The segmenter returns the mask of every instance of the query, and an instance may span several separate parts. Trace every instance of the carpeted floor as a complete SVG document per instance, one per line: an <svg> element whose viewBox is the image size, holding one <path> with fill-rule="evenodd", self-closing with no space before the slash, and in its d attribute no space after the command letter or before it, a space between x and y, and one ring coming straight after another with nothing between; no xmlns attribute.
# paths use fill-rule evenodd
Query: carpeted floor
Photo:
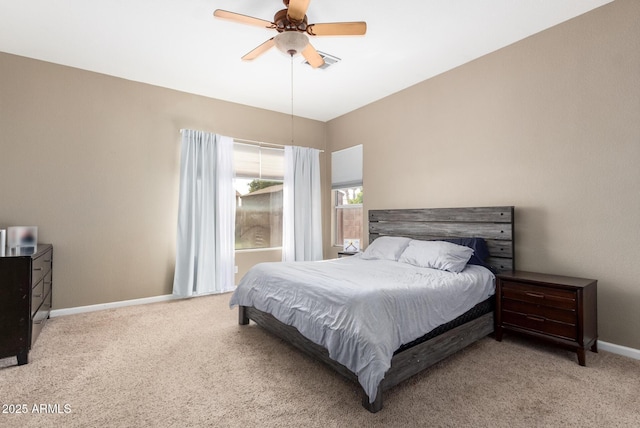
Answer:
<svg viewBox="0 0 640 428"><path fill-rule="evenodd" d="M605 352L587 353L587 367L579 367L574 353L507 335L501 344L488 337L385 393L384 410L374 415L361 408L358 387L252 324L244 327L237 325L237 309L229 310L226 294L54 318L47 323L30 355L30 364L15 367L15 358L0 359L0 427L412 427L615 427L640 427L640 361Z"/></svg>

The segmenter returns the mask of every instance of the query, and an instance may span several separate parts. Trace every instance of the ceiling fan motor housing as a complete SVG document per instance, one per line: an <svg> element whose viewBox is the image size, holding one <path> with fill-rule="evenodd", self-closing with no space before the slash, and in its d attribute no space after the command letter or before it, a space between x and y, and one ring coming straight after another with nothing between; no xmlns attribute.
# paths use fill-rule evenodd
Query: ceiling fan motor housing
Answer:
<svg viewBox="0 0 640 428"><path fill-rule="evenodd" d="M284 9L277 12L274 16L274 22L276 26L276 30L279 32L290 31L296 31L305 32L307 29L307 16L305 15L303 19L299 22L292 21L288 15L288 9Z"/></svg>

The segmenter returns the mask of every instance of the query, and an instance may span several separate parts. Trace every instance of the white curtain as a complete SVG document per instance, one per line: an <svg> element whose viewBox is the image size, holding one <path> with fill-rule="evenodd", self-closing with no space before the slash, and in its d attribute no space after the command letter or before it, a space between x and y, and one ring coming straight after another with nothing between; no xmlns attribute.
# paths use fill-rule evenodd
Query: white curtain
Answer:
<svg viewBox="0 0 640 428"><path fill-rule="evenodd" d="M285 161L283 196L283 238L282 261L310 261L321 260L323 256L321 214L321 194L319 156L319 150L310 148L291 146L285 146Z"/></svg>
<svg viewBox="0 0 640 428"><path fill-rule="evenodd" d="M231 291L234 287L235 207L235 194L233 184L233 142L232 138L194 130L182 130L180 187L175 270L173 289L173 295L184 297Z"/></svg>

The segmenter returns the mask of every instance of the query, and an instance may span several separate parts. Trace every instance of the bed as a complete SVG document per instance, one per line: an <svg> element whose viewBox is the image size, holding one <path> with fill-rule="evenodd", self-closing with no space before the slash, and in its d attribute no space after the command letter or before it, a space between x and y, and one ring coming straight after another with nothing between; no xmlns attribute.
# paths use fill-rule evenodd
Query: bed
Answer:
<svg viewBox="0 0 640 428"><path fill-rule="evenodd" d="M373 253L320 262L268 263L256 265L243 278L231 299L231 306L239 305L239 324L246 325L251 320L359 384L363 395L362 405L370 412L382 410L384 391L487 335L493 332L493 273L481 266L466 263L448 270L415 268L415 261L408 254L442 245L464 253L461 246L440 242L445 239L456 244L465 244L473 238L480 238L488 253L481 263L494 272L514 270L513 220L514 207L492 207L376 210L369 211L369 239L371 249L389 248L390 243L403 246L397 254L405 260L370 260ZM433 294L443 289L440 283L448 285L440 295L453 300L435 300ZM432 288L428 297L421 297L421 287ZM453 284L467 294L458 294Z"/></svg>

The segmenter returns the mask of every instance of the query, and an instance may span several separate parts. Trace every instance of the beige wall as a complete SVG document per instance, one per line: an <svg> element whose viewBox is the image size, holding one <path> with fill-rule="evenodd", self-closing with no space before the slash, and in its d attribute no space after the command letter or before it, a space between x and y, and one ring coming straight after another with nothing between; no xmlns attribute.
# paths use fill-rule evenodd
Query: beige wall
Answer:
<svg viewBox="0 0 640 428"><path fill-rule="evenodd" d="M11 55L0 53L0 227L15 225L38 225L40 241L54 243L54 287L53 306L57 309L168 294L172 291L178 199L180 128L188 128L209 131L240 138L286 144L291 142L291 116L211 99ZM325 123L296 118L294 142L298 145L323 149L325 144ZM254 262L279 259L280 252L238 253L239 277Z"/></svg>
<svg viewBox="0 0 640 428"><path fill-rule="evenodd" d="M640 147L640 1L620 0L332 121L328 123L328 151L332 151L355 144L364 143L364 209L514 205L516 209L516 259L517 268L598 279L599 329L601 340L640 349Z"/></svg>
<svg viewBox="0 0 640 428"><path fill-rule="evenodd" d="M599 325L601 340L640 349L640 267L638 263L640 230L640 24L640 1L620 0L325 124L297 118L295 144L327 149L323 156L325 257L335 256L338 250L330 246L330 198L327 181L331 168L324 159L334 150L364 143L365 209L381 208L516 205L517 266L523 268L599 279ZM159 295L170 293L173 274L179 162L179 128L201 129L241 138L287 144L290 140L289 116L0 53L0 227L19 224L40 226L41 241L55 244L55 309ZM238 253L239 277L256 262L281 259L278 251Z"/></svg>

